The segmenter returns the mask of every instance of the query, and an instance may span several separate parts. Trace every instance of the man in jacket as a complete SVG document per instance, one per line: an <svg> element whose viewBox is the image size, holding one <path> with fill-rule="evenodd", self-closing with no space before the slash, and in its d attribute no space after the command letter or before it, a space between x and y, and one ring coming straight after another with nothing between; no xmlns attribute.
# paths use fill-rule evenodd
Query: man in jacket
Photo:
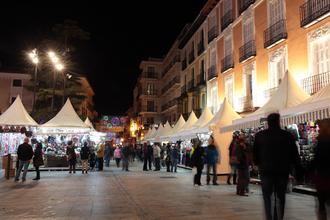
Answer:
<svg viewBox="0 0 330 220"><path fill-rule="evenodd" d="M201 146L200 140L197 138L196 138L192 140L193 148L194 149L191 157L191 161L192 167L196 167L197 168L197 172L194 176L194 185L198 185L201 186L201 178L202 172L204 165L204 150Z"/></svg>
<svg viewBox="0 0 330 220"><path fill-rule="evenodd" d="M268 128L256 134L254 146L254 162L259 168L261 177L262 187L266 218L267 220L278 219L283 219L284 215L285 201L285 195L287 187L288 179L291 167L294 165L296 166L300 164L300 160L296 144L292 135L288 132L280 128L280 115L276 113L272 113L267 118ZM274 192L275 201L275 207L271 207L272 202L271 197ZM271 215L274 213L274 216Z"/></svg>
<svg viewBox="0 0 330 220"><path fill-rule="evenodd" d="M152 162L153 152L153 148L150 143L149 141L147 144L147 150L148 148L147 155L147 161L149 170L152 170Z"/></svg>
<svg viewBox="0 0 330 220"><path fill-rule="evenodd" d="M103 159L104 157L105 147L104 143L101 143L99 146L99 147L96 153L97 153L98 167L98 171L103 171L103 165L104 161Z"/></svg>
<svg viewBox="0 0 330 220"><path fill-rule="evenodd" d="M122 170L129 171L128 166L129 168L129 160L130 152L130 148L128 143L125 143L124 147L123 147L121 152L122 156L122 166L123 164Z"/></svg>
<svg viewBox="0 0 330 220"><path fill-rule="evenodd" d="M19 166L16 174L15 181L15 182L19 181L21 171L24 166L24 170L22 178L22 182L25 182L26 180L26 176L28 169L29 163L33 156L33 151L32 147L29 143L29 138L25 138L23 144L19 145L17 152L17 154L19 162Z"/></svg>
<svg viewBox="0 0 330 220"><path fill-rule="evenodd" d="M160 169L160 163L161 151L160 147L156 144L155 143L153 150L153 154L155 161L155 170L153 171L159 171Z"/></svg>
<svg viewBox="0 0 330 220"><path fill-rule="evenodd" d="M216 173L217 167L217 163L219 159L219 154L217 149L215 145L214 144L214 138L211 136L208 141L208 144L206 154L207 173L207 185L209 185L210 181L210 170L212 166L213 174L213 185L218 185L217 180L217 171Z"/></svg>
<svg viewBox="0 0 330 220"><path fill-rule="evenodd" d="M180 154L179 156L179 148L178 144L176 144L171 151L171 162L172 160L171 167L171 172L177 172L177 166Z"/></svg>
<svg viewBox="0 0 330 220"><path fill-rule="evenodd" d="M84 172L87 174L89 166L88 161L90 154L90 150L87 144L87 142L84 142L84 146L81 149L80 155L82 164L82 172L84 175Z"/></svg>

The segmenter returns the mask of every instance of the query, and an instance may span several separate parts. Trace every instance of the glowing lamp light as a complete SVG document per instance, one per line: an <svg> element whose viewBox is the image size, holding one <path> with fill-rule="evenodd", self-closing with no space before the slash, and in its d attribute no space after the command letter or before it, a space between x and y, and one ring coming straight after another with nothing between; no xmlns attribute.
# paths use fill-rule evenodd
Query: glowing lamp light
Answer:
<svg viewBox="0 0 330 220"><path fill-rule="evenodd" d="M55 67L58 71L62 71L64 69L64 65L59 63L60 64L56 64Z"/></svg>

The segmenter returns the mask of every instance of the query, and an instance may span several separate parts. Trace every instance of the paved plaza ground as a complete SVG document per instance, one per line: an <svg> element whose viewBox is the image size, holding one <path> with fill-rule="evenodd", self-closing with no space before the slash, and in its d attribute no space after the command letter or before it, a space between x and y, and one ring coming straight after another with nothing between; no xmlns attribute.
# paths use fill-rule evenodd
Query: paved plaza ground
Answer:
<svg viewBox="0 0 330 220"><path fill-rule="evenodd" d="M178 173L168 173L163 170L159 172L151 171L143 172L140 164L135 164L128 173L114 167L107 168L102 172L93 172L83 175L80 171L75 174L69 174L65 171L59 172L42 172L40 182L31 180L36 173L29 172L27 182L14 183L13 179L9 180L0 179L0 219L134 219L191 219L256 220L263 219L263 211L260 187L255 185L251 186L251 194L247 197L240 197L235 195L235 186L227 186L222 178L219 186L205 185L199 187L193 186L191 171L180 169ZM291 193L287 197L286 219L293 220L305 219L310 220L316 219L315 214L315 197L301 194ZM205 176L203 176L203 183L205 183Z"/></svg>

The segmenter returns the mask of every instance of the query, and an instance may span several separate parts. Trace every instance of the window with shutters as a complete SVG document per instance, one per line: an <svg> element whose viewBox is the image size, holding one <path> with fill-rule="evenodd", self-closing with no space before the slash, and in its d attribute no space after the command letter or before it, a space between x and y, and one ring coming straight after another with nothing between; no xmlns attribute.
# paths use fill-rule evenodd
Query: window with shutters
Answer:
<svg viewBox="0 0 330 220"><path fill-rule="evenodd" d="M234 98L233 77L231 76L229 76L225 78L225 97L226 97L228 102L233 106L234 102L233 104Z"/></svg>
<svg viewBox="0 0 330 220"><path fill-rule="evenodd" d="M225 37L224 44L224 57L225 57L232 54L232 38L231 34L229 34Z"/></svg>
<svg viewBox="0 0 330 220"><path fill-rule="evenodd" d="M244 19L243 26L243 44L247 43L253 40L254 40L254 21L253 17L251 17L249 18L245 20Z"/></svg>
<svg viewBox="0 0 330 220"><path fill-rule="evenodd" d="M268 0L268 22L269 26L276 24L279 21L285 19L284 4L284 0Z"/></svg>
<svg viewBox="0 0 330 220"><path fill-rule="evenodd" d="M275 88L278 87L285 74L287 70L287 51L286 47L281 47L270 54L269 61L269 89Z"/></svg>

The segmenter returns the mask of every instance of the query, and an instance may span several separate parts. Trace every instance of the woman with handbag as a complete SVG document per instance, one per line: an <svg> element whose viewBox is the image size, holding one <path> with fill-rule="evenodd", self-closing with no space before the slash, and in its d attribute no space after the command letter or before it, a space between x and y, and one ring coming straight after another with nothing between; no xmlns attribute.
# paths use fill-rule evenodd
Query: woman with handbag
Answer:
<svg viewBox="0 0 330 220"><path fill-rule="evenodd" d="M38 142L36 145L35 152L34 150L33 164L35 168L36 172L36 177L32 180L39 180L40 178L40 172L39 167L43 165L44 165L42 151L42 144Z"/></svg>

